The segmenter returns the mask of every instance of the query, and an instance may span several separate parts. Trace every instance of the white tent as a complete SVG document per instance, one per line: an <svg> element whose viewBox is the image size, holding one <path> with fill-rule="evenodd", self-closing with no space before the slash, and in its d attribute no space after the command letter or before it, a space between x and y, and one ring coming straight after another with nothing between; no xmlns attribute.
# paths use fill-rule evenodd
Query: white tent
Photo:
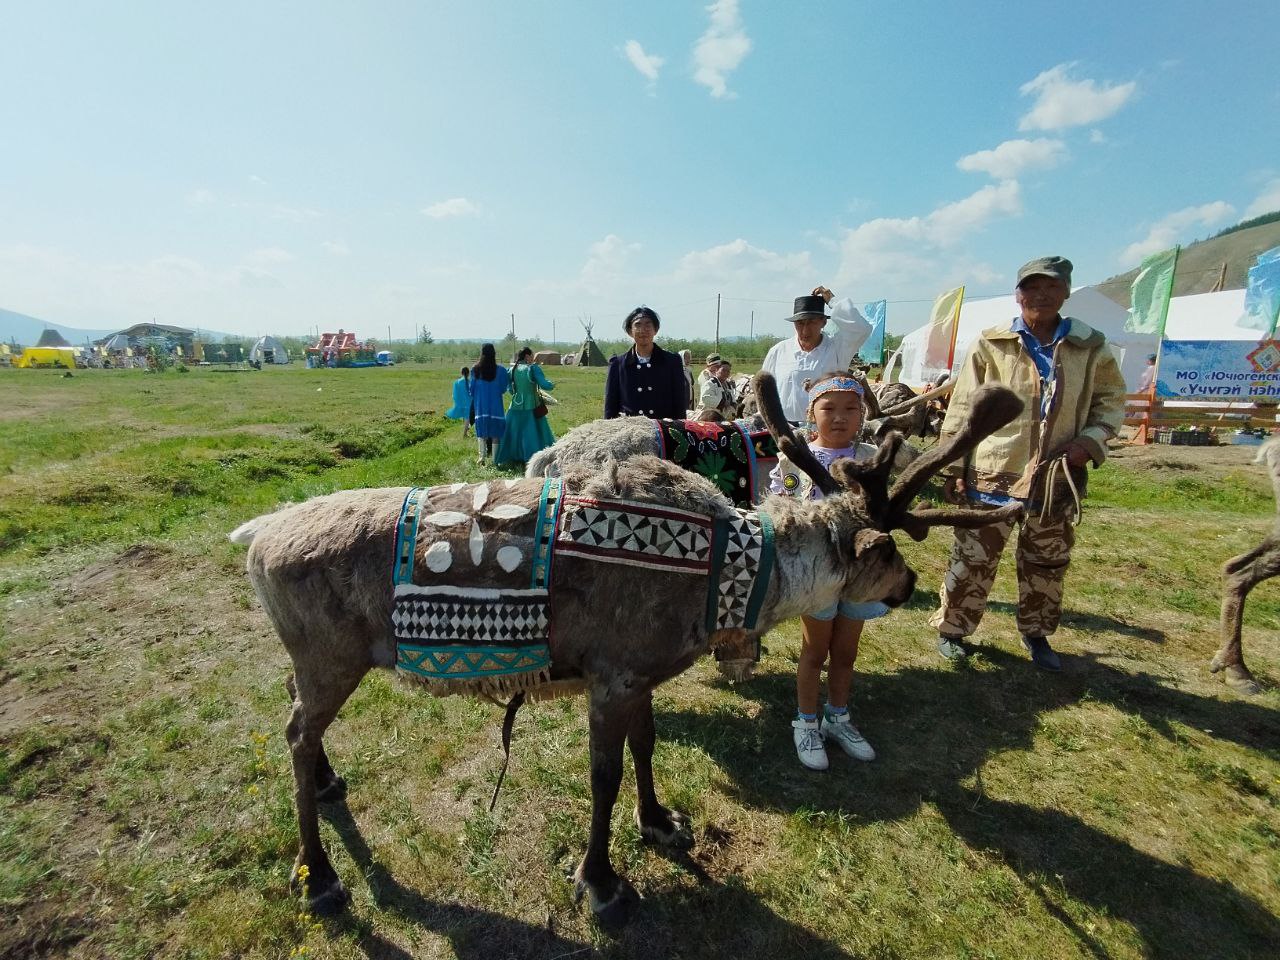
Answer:
<svg viewBox="0 0 1280 960"><path fill-rule="evenodd" d="M267 335L260 338L251 348L249 358L252 363L286 364L291 361L287 350L282 343L272 336Z"/></svg>
<svg viewBox="0 0 1280 960"><path fill-rule="evenodd" d="M1166 324L1166 339L1185 339L1258 340L1262 333L1237 326L1238 319L1243 313L1243 289L1172 298ZM1121 365L1121 371L1130 389L1135 389L1149 354L1156 351L1155 334L1136 334L1125 331L1126 310L1092 287L1076 289L1062 310L1065 315L1076 317L1105 334ZM1005 297L968 301L963 304L956 341L954 369L959 371L970 344L982 330L1010 321L1020 313L1013 294ZM928 363L925 354L929 329L927 324L906 335L895 357L901 356L901 381L917 387L935 380L943 371L940 365Z"/></svg>

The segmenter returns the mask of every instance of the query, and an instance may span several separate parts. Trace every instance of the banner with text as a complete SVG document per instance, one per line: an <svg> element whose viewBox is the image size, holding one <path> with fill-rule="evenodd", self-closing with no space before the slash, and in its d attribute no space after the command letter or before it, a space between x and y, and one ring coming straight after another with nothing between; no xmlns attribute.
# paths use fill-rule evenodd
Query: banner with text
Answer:
<svg viewBox="0 0 1280 960"><path fill-rule="evenodd" d="M1156 396L1163 398L1252 401L1260 399L1280 399L1280 341L1183 341L1167 340L1162 345L1156 382Z"/></svg>

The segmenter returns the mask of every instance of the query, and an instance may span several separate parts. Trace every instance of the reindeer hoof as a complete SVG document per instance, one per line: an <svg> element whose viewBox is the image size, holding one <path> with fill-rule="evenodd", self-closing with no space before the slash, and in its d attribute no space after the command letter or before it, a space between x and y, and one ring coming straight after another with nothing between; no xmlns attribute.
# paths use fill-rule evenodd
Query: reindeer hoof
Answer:
<svg viewBox="0 0 1280 960"><path fill-rule="evenodd" d="M606 930L616 930L626 925L639 898L635 891L628 882L621 878L616 878L612 893L607 895L584 879L580 867L574 876L574 895L575 903L580 903L585 895L592 914L597 923Z"/></svg>
<svg viewBox="0 0 1280 960"><path fill-rule="evenodd" d="M335 878L331 885L324 891L309 897L308 904L309 911L315 916L334 916L341 913L349 904L351 897L341 881Z"/></svg>
<svg viewBox="0 0 1280 960"><path fill-rule="evenodd" d="M1227 664L1222 661L1219 656L1215 656L1211 662L1210 667L1211 672L1216 673L1221 672L1225 674L1224 679L1228 688L1243 696L1255 696L1261 693L1261 688L1245 665L1238 663Z"/></svg>
<svg viewBox="0 0 1280 960"><path fill-rule="evenodd" d="M649 824L642 822L638 808L635 812L635 821L643 841L669 849L678 850L690 850L695 842L690 822L688 817L675 811L664 811L664 815L659 821Z"/></svg>
<svg viewBox="0 0 1280 960"><path fill-rule="evenodd" d="M347 786L345 779L335 774L331 780L324 784L317 787L316 798L317 802L326 802L339 800L346 796Z"/></svg>

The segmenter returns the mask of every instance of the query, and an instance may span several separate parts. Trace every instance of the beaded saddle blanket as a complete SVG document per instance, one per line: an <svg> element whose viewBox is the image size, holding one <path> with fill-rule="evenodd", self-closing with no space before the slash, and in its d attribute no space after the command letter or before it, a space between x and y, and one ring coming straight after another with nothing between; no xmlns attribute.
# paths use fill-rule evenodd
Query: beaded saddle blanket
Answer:
<svg viewBox="0 0 1280 960"><path fill-rule="evenodd" d="M557 565L570 558L656 570L699 578L689 586L705 591L705 626L709 632L729 628L754 628L767 588L774 558L772 523L767 514L746 511L724 518L628 500L581 497L570 494L561 478L547 478L540 484L519 480L409 490L402 507L395 544L393 626L397 644L396 669L402 675L432 686L437 693L511 694L520 691L556 695L551 675L551 643L555 622L555 578Z"/></svg>
<svg viewBox="0 0 1280 960"><path fill-rule="evenodd" d="M766 431L750 431L738 422L705 422L693 420L662 419L654 421L659 456L710 480L740 508L750 507L754 501L761 470L769 471L778 458L777 441Z"/></svg>

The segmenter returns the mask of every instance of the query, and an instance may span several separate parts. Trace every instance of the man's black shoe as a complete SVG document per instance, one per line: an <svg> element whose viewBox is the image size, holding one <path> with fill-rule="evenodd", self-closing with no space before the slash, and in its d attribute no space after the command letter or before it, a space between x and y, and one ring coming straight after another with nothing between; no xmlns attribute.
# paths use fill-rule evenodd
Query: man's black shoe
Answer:
<svg viewBox="0 0 1280 960"><path fill-rule="evenodd" d="M1046 637L1023 637L1023 642L1034 664L1042 669L1055 672L1061 670L1061 662L1059 656L1051 647Z"/></svg>

